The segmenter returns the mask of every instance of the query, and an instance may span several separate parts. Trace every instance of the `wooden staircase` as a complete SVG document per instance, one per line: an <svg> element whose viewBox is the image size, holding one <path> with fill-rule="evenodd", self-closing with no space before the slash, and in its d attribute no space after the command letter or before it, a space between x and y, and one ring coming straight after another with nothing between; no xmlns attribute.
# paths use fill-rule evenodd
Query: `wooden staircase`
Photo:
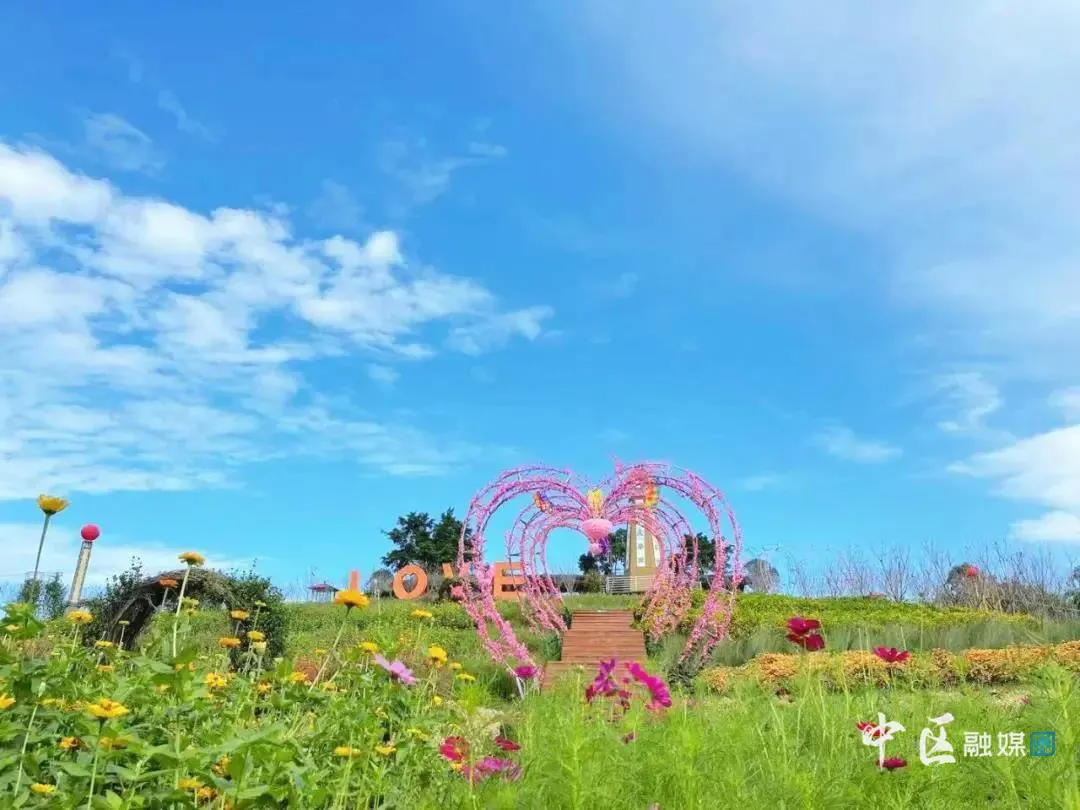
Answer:
<svg viewBox="0 0 1080 810"><path fill-rule="evenodd" d="M629 611L576 611L572 614L571 625L563 636L561 660L549 662L545 667L544 688L548 687L560 677L580 667L590 680L595 675L600 661L614 658L620 663L635 661L645 664L646 656L643 632L631 628L633 614Z"/></svg>

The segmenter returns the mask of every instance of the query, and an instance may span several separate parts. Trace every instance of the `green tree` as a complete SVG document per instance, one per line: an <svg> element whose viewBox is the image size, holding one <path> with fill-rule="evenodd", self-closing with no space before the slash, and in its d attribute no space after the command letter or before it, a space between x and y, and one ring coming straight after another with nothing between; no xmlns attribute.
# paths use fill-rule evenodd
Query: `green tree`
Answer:
<svg viewBox="0 0 1080 810"><path fill-rule="evenodd" d="M610 537L610 549L607 555L596 557L587 553L580 555L578 563L580 571L584 574L595 571L605 576L614 575L625 572L625 566L627 542L627 528L621 528L614 531Z"/></svg>
<svg viewBox="0 0 1080 810"><path fill-rule="evenodd" d="M382 558L382 563L396 570L410 564L416 564L428 571L437 572L443 563L455 563L458 553L458 546L463 524L453 515L453 509L447 509L436 523L428 513L411 512L398 518L397 525L385 533L395 547Z"/></svg>

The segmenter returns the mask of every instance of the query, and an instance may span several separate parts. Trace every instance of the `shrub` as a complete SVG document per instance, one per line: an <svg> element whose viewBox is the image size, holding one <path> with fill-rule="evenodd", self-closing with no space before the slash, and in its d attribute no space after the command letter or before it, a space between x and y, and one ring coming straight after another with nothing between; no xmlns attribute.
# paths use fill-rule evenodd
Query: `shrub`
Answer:
<svg viewBox="0 0 1080 810"><path fill-rule="evenodd" d="M605 586L605 581L603 576L599 573L595 571L591 571L581 577L580 590L583 593L599 593L603 591Z"/></svg>

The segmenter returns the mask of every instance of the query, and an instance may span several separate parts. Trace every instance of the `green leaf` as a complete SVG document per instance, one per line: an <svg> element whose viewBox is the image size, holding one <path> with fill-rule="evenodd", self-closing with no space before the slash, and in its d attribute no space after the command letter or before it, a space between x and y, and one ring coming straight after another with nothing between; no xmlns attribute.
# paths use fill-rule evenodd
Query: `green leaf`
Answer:
<svg viewBox="0 0 1080 810"><path fill-rule="evenodd" d="M75 762L61 761L59 764L60 769L72 777L81 778L90 778L90 770L82 765Z"/></svg>

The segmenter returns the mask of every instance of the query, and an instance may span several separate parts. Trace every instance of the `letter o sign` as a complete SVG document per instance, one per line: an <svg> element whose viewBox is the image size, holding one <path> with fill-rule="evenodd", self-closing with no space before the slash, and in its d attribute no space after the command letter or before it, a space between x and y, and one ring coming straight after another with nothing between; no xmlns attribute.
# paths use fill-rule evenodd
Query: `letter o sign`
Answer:
<svg viewBox="0 0 1080 810"><path fill-rule="evenodd" d="M426 592L428 585L428 578L424 570L416 564L409 564L397 571L394 577L392 587L395 597L406 600L416 599ZM404 581L409 576L415 577L415 583L411 589L407 590Z"/></svg>

